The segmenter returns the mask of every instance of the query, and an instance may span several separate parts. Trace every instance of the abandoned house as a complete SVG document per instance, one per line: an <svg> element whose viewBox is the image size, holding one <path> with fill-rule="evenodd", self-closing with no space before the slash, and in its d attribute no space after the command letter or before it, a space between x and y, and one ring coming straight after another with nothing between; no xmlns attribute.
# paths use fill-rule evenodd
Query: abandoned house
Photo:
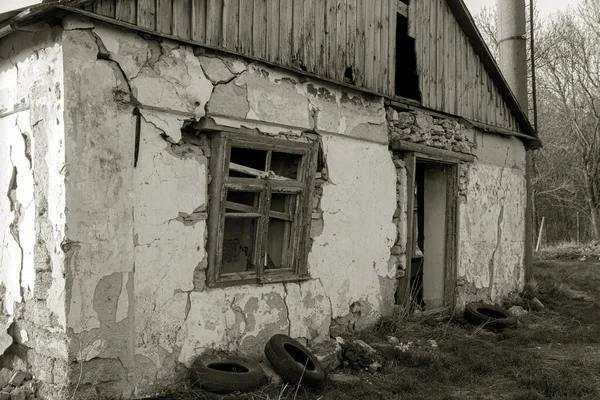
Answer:
<svg viewBox="0 0 600 400"><path fill-rule="evenodd" d="M471 300L497 301L523 289L527 250L526 219L528 199L527 151L541 146L530 123L481 38L462 0L74 0L19 0L0 4L0 275L2 364L27 369L39 380L39 398L138 398L159 393L169 387L195 356L212 347L258 357L270 335L283 332L314 346L344 331L360 329L391 313L396 304L423 309L454 307L458 312Z"/></svg>

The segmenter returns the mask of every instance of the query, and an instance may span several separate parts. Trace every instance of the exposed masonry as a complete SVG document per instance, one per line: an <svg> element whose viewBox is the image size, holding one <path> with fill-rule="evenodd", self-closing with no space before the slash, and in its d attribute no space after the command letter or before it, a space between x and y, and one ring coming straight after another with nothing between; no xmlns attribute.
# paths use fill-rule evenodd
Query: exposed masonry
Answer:
<svg viewBox="0 0 600 400"><path fill-rule="evenodd" d="M245 82L248 64L239 60L195 50L196 61L189 59L189 48L164 41L144 40L151 47L146 59L137 65L128 58L114 51L119 48L112 42L111 33L92 28L93 40L98 49L96 63L109 65L117 78L113 96L116 103L122 108L140 107L144 132L149 125L158 132L167 146L166 150L155 155L163 157L165 153L178 159L209 165L210 156L209 135L202 133L197 136L192 126L206 113L212 116L225 115L244 119L251 111L248 89ZM306 333L298 334L298 320L291 320L292 308L309 307L313 297L312 293L303 293L303 285L284 283L282 293L271 292L245 302L240 295L224 301L235 317L232 327L225 321L231 350L256 348L262 348L269 335L282 331L278 321L253 337L247 337L256 327L255 314L263 309L277 310L289 334L309 342L321 338L323 334L309 323L305 325ZM96 386L115 382L115 386L121 386L124 393L130 392L132 386L145 386L144 378L131 377L131 366L124 361L120 362L107 353L105 342L109 320L102 317L99 328L86 328L80 333L75 333L73 363L75 375L81 369L83 378L78 389L81 394L93 393ZM164 74L167 68L176 75L181 62L172 55L189 60L183 63L182 78L194 73L190 69L196 62L210 82L210 95L196 100L193 108L185 107L174 98L155 108L146 106L150 99L139 96L140 80L152 74ZM205 256L195 267L192 289L175 289L175 295L186 295L184 318L178 322L170 341L184 334L192 310L198 307L193 298L194 293L206 293L205 279L207 265ZM314 132L323 122L320 118L321 108L327 105L319 101L336 101L335 94L324 88L316 88L309 83L308 92L316 98L305 98L311 110L305 131ZM323 212L320 207L324 187L328 180L328 170L322 156L323 166L317 178L311 228L311 239L318 237L324 229ZM109 287L122 288L121 272L103 278L94 291L101 294L94 300L94 309L98 312L101 307L118 310L119 304L111 303L120 297L116 289L111 295L102 295ZM193 211L183 210L167 222L192 227L206 219L206 204L199 204ZM289 140L309 141L314 139L293 128L276 131L262 128L254 132ZM349 312L354 320L371 313L369 303L360 301L351 304ZM193 90L194 84L183 87L180 79L166 75L165 89L171 84L179 96L191 98L182 91ZM291 77L274 78L290 88L290 95L297 95L295 86L300 82ZM171 343L166 348L174 362L174 371L182 366L176 361L181 349ZM180 115L181 126L175 130L160 114ZM162 366L152 372L152 379L158 386L162 375L166 377L165 362L161 361ZM135 247L149 248L161 239L142 240L135 237ZM340 102L362 103L361 98L343 93ZM103 364L112 365L110 375L92 372ZM270 72L259 65L252 65L253 70L260 72L264 79L270 79ZM153 338L142 336L136 339L143 345L152 343ZM231 113L231 102L238 102L234 108L239 114ZM322 281L317 278L316 283L326 291ZM305 123L299 120L292 123L301 127ZM115 281L107 287L102 281ZM83 29L89 32L92 27L85 25ZM330 315L332 304L327 298ZM167 270L159 283L159 288L166 275ZM158 305L155 301L153 311L157 311ZM217 296L217 291L212 291L212 297ZM306 305L297 305L299 299ZM141 152L147 151L142 143ZM207 243L205 230L204 247ZM79 36L83 42L89 40ZM105 300L112 299L110 304Z"/></svg>
<svg viewBox="0 0 600 400"><path fill-rule="evenodd" d="M388 140L404 140L472 155L478 150L467 129L456 122L413 113L386 112L382 100L242 60L74 18L63 20L68 75L64 80L68 91L52 84L51 100L39 95L45 104L54 104L62 93L69 93L70 108L65 114L73 131L66 141L87 151L85 157L102 161L103 169L91 168L88 176L77 173L89 164L73 166L67 175L79 185L100 180L121 201L134 200L133 238L127 236L136 253L135 266L125 257L108 263L90 251L90 240L109 244L116 232L85 227L78 235L91 231L92 239L62 236L57 249L42 244L36 252L35 298L38 302L15 307L16 342L24 344L9 355L14 365L23 353L42 383L44 397L59 398L58 391L69 387L68 397L124 397L156 394L183 372L190 356L211 348L259 354L270 334L285 332L310 344L344 331L364 328L391 306L397 276L402 276L405 266L406 214L406 169L400 157L387 151ZM210 134L197 133L193 125L204 117L254 131L249 134L263 134L287 140L322 140L321 168L317 176L312 206L310 267L314 279L305 282L219 289L206 288L207 203L204 186L210 181ZM51 269L51 258L64 259L66 276L69 345L60 334L46 328L62 324L47 308L27 308L45 301L51 284L65 272ZM496 187L512 188L508 173L498 179L493 167L488 176L463 163L460 167L459 189L462 203L467 202L467 191L488 190L492 197ZM494 249L468 256L475 266L465 273L464 284L491 293L488 282L473 284L479 274L474 267L493 258L495 270L506 253L504 242L508 228L494 230ZM56 118L40 113L32 117L35 162L53 153L43 134ZM47 217L48 207L43 185L35 185L36 228L42 241L51 236L54 221ZM133 108L141 109L140 167L132 171L133 145L118 138L102 139L121 130L128 139L135 131ZM101 202L94 213L73 214L76 207L87 208L84 200L68 208L70 231L79 218L106 221ZM492 223L514 221L514 210L504 204L502 217L494 213ZM94 110L78 109L78 86ZM159 193L173 203L149 202L146 198ZM133 175L135 181L113 185L113 181ZM37 181L45 181L43 168L34 170ZM35 94L48 93L48 85L40 85ZM89 129L92 144L81 139ZM98 81L90 87L87 71ZM39 329L27 324L32 314ZM114 229L130 230L113 221ZM128 215L111 214L114 221ZM498 273L493 286L502 285ZM344 203L347 198L355 199L352 206ZM177 268L176 276L169 275L170 268ZM71 186L70 199L78 194ZM181 189L172 183L181 179ZM72 296L86 294L72 302Z"/></svg>
<svg viewBox="0 0 600 400"><path fill-rule="evenodd" d="M399 112L388 106L387 115L390 141L401 140L407 141L438 148L468 154L473 154L476 145L466 134L466 128L456 121L448 119L438 118L419 112Z"/></svg>

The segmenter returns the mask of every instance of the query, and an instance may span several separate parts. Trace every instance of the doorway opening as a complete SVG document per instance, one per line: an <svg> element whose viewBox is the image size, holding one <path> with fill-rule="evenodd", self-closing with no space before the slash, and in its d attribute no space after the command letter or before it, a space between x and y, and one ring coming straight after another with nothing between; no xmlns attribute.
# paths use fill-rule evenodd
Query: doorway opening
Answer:
<svg viewBox="0 0 600 400"><path fill-rule="evenodd" d="M404 158L406 163L408 191L407 207L407 271L399 286L400 302L414 309L425 310L449 306L453 306L456 269L456 236L457 170L456 164L441 162L417 156L413 153L407 153Z"/></svg>

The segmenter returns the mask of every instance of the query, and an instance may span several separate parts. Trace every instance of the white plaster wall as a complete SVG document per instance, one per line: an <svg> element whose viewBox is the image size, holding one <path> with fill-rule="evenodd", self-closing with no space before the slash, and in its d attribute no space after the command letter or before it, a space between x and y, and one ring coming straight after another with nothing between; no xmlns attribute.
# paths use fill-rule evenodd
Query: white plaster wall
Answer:
<svg viewBox="0 0 600 400"><path fill-rule="evenodd" d="M517 139L476 132L475 137L478 144L476 154L478 161L468 166L467 199L459 204L459 222L460 226L459 241L459 291L458 306L463 307L468 301L485 300L494 302L511 293L521 291L524 287L524 273L523 260L525 248L525 209L526 205L525 150L522 142Z"/></svg>
<svg viewBox="0 0 600 400"><path fill-rule="evenodd" d="M0 250L0 281L4 286L6 291L3 298L4 312L12 315L14 311L14 303L24 302L25 296L30 297L35 281L34 252L35 238L35 223L34 219L35 205L33 199L33 168L31 164L29 152L26 148L26 138L32 137L29 125L29 110L0 118L0 193L7 194L0 197L0 242L3 246Z"/></svg>
<svg viewBox="0 0 600 400"><path fill-rule="evenodd" d="M13 337L15 341L30 348L26 354L4 356L4 366L18 365L22 368L30 368L34 376L40 380L39 395L59 398L65 393L67 382L65 363L67 356L64 250L62 246L65 238L65 200L64 167L65 161L62 32L60 28L38 26L29 31L16 32L0 40L0 115L6 115L0 119L0 235L0 278L7 287L6 296L3 300L4 311L14 315ZM14 191L9 191L7 177L11 174L16 166ZM13 223L13 230L6 230L7 224Z"/></svg>
<svg viewBox="0 0 600 400"><path fill-rule="evenodd" d="M59 32L55 30L43 29L36 32L14 34L0 41L0 114L15 113L0 119L2 126L0 130L0 173L1 177L0 192L7 194L13 167L17 168L15 199L22 209L16 216L18 220L18 244L7 228L15 219L15 213L11 209L11 202L6 195L2 195L0 210L0 228L2 232L2 260L0 270L9 288L4 303L5 310L12 314L14 301L21 302L20 285L25 295L30 295L34 288L37 271L52 270L51 283L47 282L47 304L59 321L64 323L64 286L61 244L63 238L64 220L64 185L61 170L64 164L63 137L63 101L61 96L63 80L62 55ZM34 192L34 168L36 168L37 192L37 201L44 204L44 217L34 222L35 209ZM34 253L36 238L35 230L44 232L44 237L40 242L49 258L41 257L43 249L39 249L37 259Z"/></svg>
<svg viewBox="0 0 600 400"><path fill-rule="evenodd" d="M158 43L101 23L76 23L77 29L64 31L67 114L67 234L72 247L68 322L89 360L120 359L119 373L130 382L119 386L120 393L142 395L170 383L181 367L207 348L222 348L259 356L270 335L283 332L315 343L328 338L331 320L351 313L353 303L363 304L362 319L374 321L392 301L395 265L387 266L396 234L392 219L396 206L396 174L387 145L383 100L369 98L312 81L301 83L299 77L255 63L251 64L229 57L204 54L196 58L191 48L166 41ZM183 144L180 129L185 119L201 117L206 112L221 124L259 129L266 134L299 137L304 129L323 131L322 139L330 180L324 187L321 205L324 215L324 232L315 239L309 258L311 280L300 283L241 286L211 290L204 286L206 258L207 155L199 147ZM134 131L132 98L162 111L142 109L140 153L137 168L133 168ZM96 58L99 51L109 52L110 60ZM82 391L98 390L86 385Z"/></svg>
<svg viewBox="0 0 600 400"><path fill-rule="evenodd" d="M396 228L392 221L392 217L396 209L396 173L387 146L361 142L339 137L324 135L323 146L329 168L330 182L324 186L321 207L323 211L324 227L323 233L315 239L309 258L310 272L320 279L331 302L333 319L350 313L349 307L352 303L362 300L373 307L373 318L377 318L379 309L382 302L379 278L395 278L395 268L388 268L389 253L396 239Z"/></svg>

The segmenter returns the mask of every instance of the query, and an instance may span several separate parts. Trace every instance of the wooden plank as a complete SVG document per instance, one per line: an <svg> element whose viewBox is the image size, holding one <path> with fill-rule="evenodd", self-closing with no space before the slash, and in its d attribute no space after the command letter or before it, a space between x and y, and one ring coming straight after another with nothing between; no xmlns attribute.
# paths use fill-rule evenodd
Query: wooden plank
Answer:
<svg viewBox="0 0 600 400"><path fill-rule="evenodd" d="M366 42L366 7L369 0L356 0L356 13L357 17L356 22L356 31L355 54L354 68L355 78L355 84L360 87L365 85L365 64Z"/></svg>
<svg viewBox="0 0 600 400"><path fill-rule="evenodd" d="M316 6L315 17L315 38L316 58L315 73L319 75L326 76L330 78L335 78L335 75L330 75L328 71L331 60L328 56L329 44L329 37L333 33L328 29L327 22L327 11L329 7L329 2L324 0L322 1L317 1L315 5Z"/></svg>
<svg viewBox="0 0 600 400"><path fill-rule="evenodd" d="M423 2L414 1L410 1L408 7L408 35L411 37L416 39L418 35L417 33L419 28L418 23L420 15L417 10L421 7Z"/></svg>
<svg viewBox="0 0 600 400"><path fill-rule="evenodd" d="M364 86L372 90L376 89L375 84L374 57L375 33L375 28L374 24L375 20L375 15L372 2L373 0L363 2L365 9L365 52L364 59L365 63L364 72L365 79Z"/></svg>
<svg viewBox="0 0 600 400"><path fill-rule="evenodd" d="M426 47L427 47L429 54L429 90L427 91L427 95L423 102L425 106L435 109L436 107L437 85L437 60L438 56L437 49L437 20L438 0L429 1L430 7L429 40Z"/></svg>
<svg viewBox="0 0 600 400"><path fill-rule="evenodd" d="M450 10L448 8L449 27L448 67L448 71L447 75L449 92L447 96L447 104L449 112L455 115L457 114L456 105L456 40L456 33L457 25Z"/></svg>
<svg viewBox="0 0 600 400"><path fill-rule="evenodd" d="M379 81L378 85L380 93L387 93L388 67L388 61L389 55L388 51L389 45L389 21L390 17L389 10L389 0L381 0L381 32L380 51L379 74L378 73Z"/></svg>
<svg viewBox="0 0 600 400"><path fill-rule="evenodd" d="M463 87L464 84L463 79L463 72L465 65L465 59L464 55L465 47L465 39L460 28L458 28L458 33L456 37L456 85L454 89L456 94L456 107L458 115L464 115L464 105L462 101L464 92Z"/></svg>
<svg viewBox="0 0 600 400"><path fill-rule="evenodd" d="M279 63L280 59L279 33L280 15L280 9L279 0L268 0L266 14L266 33L267 41L266 58L272 62Z"/></svg>
<svg viewBox="0 0 600 400"><path fill-rule="evenodd" d="M450 84L449 79L449 71L451 67L449 64L450 60L450 32L451 28L449 18L450 20L450 11L447 6L443 3L443 47L442 51L443 59L443 71L444 71L442 79L442 105L440 109L450 114L449 99L450 90L449 88Z"/></svg>
<svg viewBox="0 0 600 400"><path fill-rule="evenodd" d="M390 149L413 152L437 158L439 160L453 163L464 162L473 162L476 158L472 155L436 148L429 146L401 140L394 140L390 142Z"/></svg>
<svg viewBox="0 0 600 400"><path fill-rule="evenodd" d="M405 255L406 259L405 266L405 275L399 281L396 294L397 302L406 308L410 307L410 298L411 266L413 253L414 233L413 218L414 220L414 202L415 198L414 193L415 187L416 165L416 157L414 153L406 153L403 158L406 164L407 184L407 209L406 250Z"/></svg>
<svg viewBox="0 0 600 400"><path fill-rule="evenodd" d="M156 24L156 20L155 15L156 11L155 4L156 6L155 0L138 0L137 15L137 25L146 29L155 30Z"/></svg>
<svg viewBox="0 0 600 400"><path fill-rule="evenodd" d="M441 0L436 0L437 14L437 35L436 46L438 55L437 59L436 78L437 83L436 90L435 109L439 110L443 110L444 100L444 83L445 69L444 71L445 59L444 55L445 47L445 15L446 17L445 8L445 1Z"/></svg>
<svg viewBox="0 0 600 400"><path fill-rule="evenodd" d="M157 7L156 11L157 27L156 26L157 31L165 33L172 34L172 0L156 0Z"/></svg>
<svg viewBox="0 0 600 400"><path fill-rule="evenodd" d="M347 47L347 26L346 13L347 9L345 4L345 0L337 0L337 22L336 37L337 47L336 45L337 52L335 66L335 74L329 77L339 80L337 81L343 81L345 69L344 66L344 61L346 57ZM330 59L328 63L333 64Z"/></svg>
<svg viewBox="0 0 600 400"><path fill-rule="evenodd" d="M206 0L192 0L191 13L192 11L192 39L199 42L204 43L206 40Z"/></svg>
<svg viewBox="0 0 600 400"><path fill-rule="evenodd" d="M247 55L251 55L253 48L253 41L252 37L253 33L252 29L254 8L253 0L243 0L239 2L239 48L241 53Z"/></svg>
<svg viewBox="0 0 600 400"><path fill-rule="evenodd" d="M238 41L239 37L239 0L224 0L223 7L223 47L236 51L239 49L239 45Z"/></svg>
<svg viewBox="0 0 600 400"><path fill-rule="evenodd" d="M379 92L383 90L382 81L380 78L381 58L381 33L382 28L381 19L381 0L372 0L370 7L373 11L373 23L372 27L373 37L373 49L372 53L373 62L372 79L371 88Z"/></svg>
<svg viewBox="0 0 600 400"><path fill-rule="evenodd" d="M292 65L296 68L302 69L304 66L304 0L293 0L293 27L292 34L293 32L292 51Z"/></svg>
<svg viewBox="0 0 600 400"><path fill-rule="evenodd" d="M395 95L396 63L396 39L397 21L394 4L394 0L390 0L389 3L389 12L388 12L391 17L388 24L388 75L388 82L387 84L390 97Z"/></svg>
<svg viewBox="0 0 600 400"><path fill-rule="evenodd" d="M252 37L254 56L260 59L266 59L267 42L266 29L267 20L266 20L267 9L266 0L254 0L253 29L253 39Z"/></svg>
<svg viewBox="0 0 600 400"><path fill-rule="evenodd" d="M316 2L321 0L304 0L304 64L307 70L313 72L315 71L316 61L316 53L315 30L315 8Z"/></svg>
<svg viewBox="0 0 600 400"><path fill-rule="evenodd" d="M188 39L191 38L191 29L190 0L172 0L173 20L173 35L179 37Z"/></svg>
<svg viewBox="0 0 600 400"><path fill-rule="evenodd" d="M337 0L327 0L322 2L325 3L324 14L325 12L325 49L326 49L324 58L326 63L325 70L328 77L335 78L336 74L337 42L337 37L336 33L337 27L337 19L336 15L337 5Z"/></svg>
<svg viewBox="0 0 600 400"><path fill-rule="evenodd" d="M431 2L418 2L419 7L418 11L419 21L419 27L416 45L420 52L420 63L418 64L419 70L418 68L420 83L420 90L423 98L428 96L430 85L430 58L429 54L430 42L430 20L431 16L430 14Z"/></svg>
<svg viewBox="0 0 600 400"><path fill-rule="evenodd" d="M94 12L105 16L111 18L115 18L115 0L96 0L94 4Z"/></svg>
<svg viewBox="0 0 600 400"><path fill-rule="evenodd" d="M283 66L292 66L292 42L293 40L292 31L293 13L292 0L280 0L280 5L279 38L279 45L280 49L278 59Z"/></svg>
<svg viewBox="0 0 600 400"><path fill-rule="evenodd" d="M209 207L208 220L207 225L213 234L208 237L208 262L209 266L207 279L210 286L217 281L219 273L218 269L222 255L222 230L218 227L223 226L224 220L223 212L225 211L226 190L224 186L224 172L228 162L227 140L221 135L216 135L211 141L212 156L210 160L210 167L212 179L209 188L209 192L212 198Z"/></svg>
<svg viewBox="0 0 600 400"><path fill-rule="evenodd" d="M211 45L218 47L223 47L223 0L207 0L207 11L206 42Z"/></svg>
<svg viewBox="0 0 600 400"><path fill-rule="evenodd" d="M446 175L446 183L447 187L446 192L446 218L445 225L446 229L445 242L445 257L444 280L444 305L452 307L455 305L455 293L457 274L459 225L458 218L458 200L459 196L458 191L459 173L459 169L456 164L451 167L445 169Z"/></svg>
<svg viewBox="0 0 600 400"><path fill-rule="evenodd" d="M396 4L396 12L401 15L405 17L408 17L409 11L409 6L403 2L399 0L395 0Z"/></svg>
<svg viewBox="0 0 600 400"><path fill-rule="evenodd" d="M116 0L115 14L115 18L118 20L130 23L136 23L137 17L136 13L137 3L136 1L126 0Z"/></svg>
<svg viewBox="0 0 600 400"><path fill-rule="evenodd" d="M355 74L354 68L355 62L355 57L356 35L357 30L356 27L356 9L357 5L356 0L346 0L346 35L347 39L346 44L346 49L345 68L351 68L352 72L352 77L354 80Z"/></svg>

